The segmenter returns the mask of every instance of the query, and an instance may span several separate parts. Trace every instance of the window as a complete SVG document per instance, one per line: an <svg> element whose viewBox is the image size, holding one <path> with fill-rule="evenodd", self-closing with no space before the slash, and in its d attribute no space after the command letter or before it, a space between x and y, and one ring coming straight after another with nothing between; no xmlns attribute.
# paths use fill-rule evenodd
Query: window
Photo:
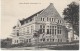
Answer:
<svg viewBox="0 0 80 51"><path fill-rule="evenodd" d="M17 42L18 44L18 39Z"/></svg>
<svg viewBox="0 0 80 51"><path fill-rule="evenodd" d="M42 29L40 29L40 34L42 34Z"/></svg>
<svg viewBox="0 0 80 51"><path fill-rule="evenodd" d="M46 27L49 28L49 26Z"/></svg>
<svg viewBox="0 0 80 51"><path fill-rule="evenodd" d="M53 17L52 20L53 22Z"/></svg>
<svg viewBox="0 0 80 51"><path fill-rule="evenodd" d="M57 30L58 34L61 34L61 27L59 27L61 26L57 27Z"/></svg>
<svg viewBox="0 0 80 51"><path fill-rule="evenodd" d="M52 29L52 34L54 34L54 29Z"/></svg>
<svg viewBox="0 0 80 51"><path fill-rule="evenodd" d="M31 39L29 39L29 42L31 42Z"/></svg>
<svg viewBox="0 0 80 51"><path fill-rule="evenodd" d="M49 41L49 39L46 40Z"/></svg>
<svg viewBox="0 0 80 51"><path fill-rule="evenodd" d="M60 29L60 33L61 35L61 31Z"/></svg>
<svg viewBox="0 0 80 51"><path fill-rule="evenodd" d="M50 30L50 35L51 33L51 28Z"/></svg>
<svg viewBox="0 0 80 51"><path fill-rule="evenodd" d="M54 39L53 40L54 42Z"/></svg>
<svg viewBox="0 0 80 51"><path fill-rule="evenodd" d="M32 21L32 18L29 20Z"/></svg>
<svg viewBox="0 0 80 51"><path fill-rule="evenodd" d="M45 33L45 29L43 29L43 33Z"/></svg>
<svg viewBox="0 0 80 51"><path fill-rule="evenodd" d="M28 42L28 39L25 41Z"/></svg>
<svg viewBox="0 0 80 51"><path fill-rule="evenodd" d="M16 39L15 42L16 44Z"/></svg>
<svg viewBox="0 0 80 51"><path fill-rule="evenodd" d="M55 27L56 29L56 26Z"/></svg>
<svg viewBox="0 0 80 51"><path fill-rule="evenodd" d="M42 27L45 28L45 26Z"/></svg>
<svg viewBox="0 0 80 51"><path fill-rule="evenodd" d="M59 35L59 31L58 29L58 33Z"/></svg>
<svg viewBox="0 0 80 51"><path fill-rule="evenodd" d="M51 29L51 26L50 27Z"/></svg>
<svg viewBox="0 0 80 51"><path fill-rule="evenodd" d="M51 22L51 17L50 20Z"/></svg>
<svg viewBox="0 0 80 51"><path fill-rule="evenodd" d="M59 42L62 42L62 38L61 41Z"/></svg>
<svg viewBox="0 0 80 51"><path fill-rule="evenodd" d="M47 34L49 34L49 29L47 29Z"/></svg>
<svg viewBox="0 0 80 51"><path fill-rule="evenodd" d="M45 26L44 25L40 25L40 33L45 33Z"/></svg>
<svg viewBox="0 0 80 51"><path fill-rule="evenodd" d="M41 20L42 22L42 17Z"/></svg>
<svg viewBox="0 0 80 51"><path fill-rule="evenodd" d="M28 21L25 22L28 23Z"/></svg>
<svg viewBox="0 0 80 51"><path fill-rule="evenodd" d="M45 28L45 26L43 25L44 26L40 25L40 28Z"/></svg>
<svg viewBox="0 0 80 51"><path fill-rule="evenodd" d="M43 41L45 41L45 38L43 38Z"/></svg>
<svg viewBox="0 0 80 51"><path fill-rule="evenodd" d="M60 22L61 24L61 19Z"/></svg>
<svg viewBox="0 0 80 51"><path fill-rule="evenodd" d="M59 24L59 19L58 22Z"/></svg>
<svg viewBox="0 0 80 51"><path fill-rule="evenodd" d="M39 40L42 41L42 39Z"/></svg>
<svg viewBox="0 0 80 51"><path fill-rule="evenodd" d="M48 22L48 18L47 16L47 20Z"/></svg>
<svg viewBox="0 0 80 51"><path fill-rule="evenodd" d="M44 22L44 17L43 20Z"/></svg>
<svg viewBox="0 0 80 51"><path fill-rule="evenodd" d="M42 28L42 25L40 25L40 28Z"/></svg>
<svg viewBox="0 0 80 51"><path fill-rule="evenodd" d="M57 27L57 32L59 35L59 27Z"/></svg>
<svg viewBox="0 0 80 51"><path fill-rule="evenodd" d="M17 36L19 36L19 32L17 32Z"/></svg>
<svg viewBox="0 0 80 51"><path fill-rule="evenodd" d="M59 43L59 38L58 41Z"/></svg>
<svg viewBox="0 0 80 51"><path fill-rule="evenodd" d="M54 29L54 26L51 27Z"/></svg>
<svg viewBox="0 0 80 51"><path fill-rule="evenodd" d="M55 30L55 36L56 34L56 28Z"/></svg>
<svg viewBox="0 0 80 51"><path fill-rule="evenodd" d="M27 27L27 33L29 33L29 27Z"/></svg>

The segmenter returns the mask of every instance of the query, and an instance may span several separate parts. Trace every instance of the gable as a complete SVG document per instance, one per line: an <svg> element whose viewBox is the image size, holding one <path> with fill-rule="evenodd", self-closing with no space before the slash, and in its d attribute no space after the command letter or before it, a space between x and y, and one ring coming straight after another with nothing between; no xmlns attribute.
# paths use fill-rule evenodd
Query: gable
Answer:
<svg viewBox="0 0 80 51"><path fill-rule="evenodd" d="M41 12L42 13L38 15L41 17L57 17L55 18L61 17L51 2L50 5L45 9Z"/></svg>

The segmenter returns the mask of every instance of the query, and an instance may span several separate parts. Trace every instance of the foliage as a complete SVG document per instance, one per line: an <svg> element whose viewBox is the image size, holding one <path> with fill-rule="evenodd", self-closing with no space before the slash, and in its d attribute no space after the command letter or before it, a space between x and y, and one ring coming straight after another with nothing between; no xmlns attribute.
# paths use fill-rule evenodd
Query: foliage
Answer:
<svg viewBox="0 0 80 51"><path fill-rule="evenodd" d="M6 39L1 39L1 48L6 48L11 47L11 45L12 39L8 38Z"/></svg>
<svg viewBox="0 0 80 51"><path fill-rule="evenodd" d="M72 4L67 5L68 7L64 9L63 13L64 17L64 21L65 20L72 25L73 29L76 33L78 36L79 34L79 4L75 2L70 3Z"/></svg>

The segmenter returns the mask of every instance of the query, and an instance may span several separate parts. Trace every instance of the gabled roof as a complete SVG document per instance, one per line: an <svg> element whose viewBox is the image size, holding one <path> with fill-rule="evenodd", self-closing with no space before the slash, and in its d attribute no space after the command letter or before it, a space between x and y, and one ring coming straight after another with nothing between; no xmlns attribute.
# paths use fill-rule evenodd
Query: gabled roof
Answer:
<svg viewBox="0 0 80 51"><path fill-rule="evenodd" d="M27 18L22 20L20 20L21 25L23 25L25 21L28 22L28 20L35 16L37 16L37 13L39 17L51 17L60 18L60 15L59 14L51 2L50 5L45 9L38 12Z"/></svg>
<svg viewBox="0 0 80 51"><path fill-rule="evenodd" d="M37 16L37 14L40 14L43 10L40 11L32 15L25 19L21 20L19 20L21 24L22 26L26 20L27 23L27 21L35 16Z"/></svg>
<svg viewBox="0 0 80 51"><path fill-rule="evenodd" d="M53 5L53 3L49 3L51 4L39 15L42 17L60 17L59 13L57 11Z"/></svg>

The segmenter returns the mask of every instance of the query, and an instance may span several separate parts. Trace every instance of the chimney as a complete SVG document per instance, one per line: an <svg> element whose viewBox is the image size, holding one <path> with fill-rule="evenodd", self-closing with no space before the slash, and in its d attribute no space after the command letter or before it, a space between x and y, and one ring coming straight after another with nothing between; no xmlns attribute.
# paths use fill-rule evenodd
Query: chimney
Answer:
<svg viewBox="0 0 80 51"><path fill-rule="evenodd" d="M53 3L50 3L50 5L53 5Z"/></svg>

